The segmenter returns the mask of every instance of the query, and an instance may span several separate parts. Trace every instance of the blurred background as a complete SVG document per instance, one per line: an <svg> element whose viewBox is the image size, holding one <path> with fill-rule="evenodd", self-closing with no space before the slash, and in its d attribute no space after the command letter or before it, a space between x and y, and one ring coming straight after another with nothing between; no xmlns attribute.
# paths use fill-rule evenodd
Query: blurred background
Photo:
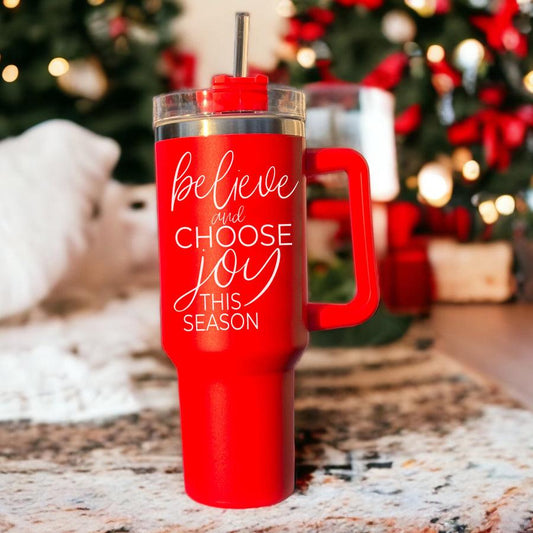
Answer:
<svg viewBox="0 0 533 533"><path fill-rule="evenodd" d="M157 285L157 263L151 98L157 93L208 85L213 74L231 71L234 11L251 12L251 73L267 73L272 82L295 85L306 90L308 108L307 135L309 146L349 146L360 150L369 161L382 300L377 316L361 327L315 334L315 345L375 345L401 338L415 317L437 316L452 339L471 318L475 303L480 331L488 321L527 323L528 302L533 301L533 101L532 2L521 0L261 0L217 2L213 0L2 0L0 7L0 183L0 317L9 324L39 306L67 311L88 299L98 300L132 285ZM347 301L353 293L346 178L329 174L308 189L310 289L313 300Z"/></svg>

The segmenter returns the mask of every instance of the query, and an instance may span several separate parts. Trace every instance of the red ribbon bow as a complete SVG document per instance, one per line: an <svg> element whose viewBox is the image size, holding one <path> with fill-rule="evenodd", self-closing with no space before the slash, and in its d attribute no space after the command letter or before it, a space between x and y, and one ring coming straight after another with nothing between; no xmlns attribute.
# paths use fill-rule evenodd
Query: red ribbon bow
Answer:
<svg viewBox="0 0 533 533"><path fill-rule="evenodd" d="M489 45L494 49L502 52L507 51L511 51L515 53L520 57L525 57L528 51L527 38L516 29L513 24L513 19L515 15L519 10L518 4L516 0L503 0L498 11L492 16L477 16L471 17L472 24L477 27L485 33Z"/></svg>
<svg viewBox="0 0 533 533"><path fill-rule="evenodd" d="M532 106L525 106L514 113L507 113L492 109L485 109L466 119L453 125L448 128L448 137L450 142L455 145L462 144L469 144L481 141L483 145L487 164L500 170L505 170L509 166L511 159L511 150L520 147L523 143L528 126L533 125L533 110L527 109Z"/></svg>
<svg viewBox="0 0 533 533"><path fill-rule="evenodd" d="M402 135L408 135L420 126L422 118L422 110L420 104L413 104L407 108L395 118L394 127L396 133Z"/></svg>
<svg viewBox="0 0 533 533"><path fill-rule="evenodd" d="M396 52L387 57L372 71L362 80L361 84L365 86L369 86L381 88L387 90L394 88L400 81L403 75L404 70L408 63L408 56L402 52Z"/></svg>

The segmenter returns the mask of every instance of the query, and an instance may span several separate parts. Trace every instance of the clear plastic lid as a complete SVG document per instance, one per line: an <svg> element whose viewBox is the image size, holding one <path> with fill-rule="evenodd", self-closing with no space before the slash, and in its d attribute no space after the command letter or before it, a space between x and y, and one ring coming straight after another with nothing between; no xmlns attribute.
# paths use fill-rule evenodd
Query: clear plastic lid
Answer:
<svg viewBox="0 0 533 533"><path fill-rule="evenodd" d="M291 87L266 83L264 87L247 87L242 89L228 88L221 89L214 86L209 89L188 89L156 96L153 100L153 128L173 122L194 120L231 115L245 115L249 114L285 117L303 121L305 117L305 97L302 91Z"/></svg>

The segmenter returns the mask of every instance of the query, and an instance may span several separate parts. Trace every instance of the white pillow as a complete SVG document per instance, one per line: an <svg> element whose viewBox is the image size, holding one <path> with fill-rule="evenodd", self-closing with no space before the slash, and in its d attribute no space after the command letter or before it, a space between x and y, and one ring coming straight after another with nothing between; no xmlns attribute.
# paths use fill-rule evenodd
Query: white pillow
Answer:
<svg viewBox="0 0 533 533"><path fill-rule="evenodd" d="M18 137L10 138L0 142L0 318L21 312L31 307L44 298L63 276L73 259L85 251L87 244L87 227L99 201L102 190L119 158L120 149L115 141L95 134L71 122L60 120L51 120L34 127Z"/></svg>

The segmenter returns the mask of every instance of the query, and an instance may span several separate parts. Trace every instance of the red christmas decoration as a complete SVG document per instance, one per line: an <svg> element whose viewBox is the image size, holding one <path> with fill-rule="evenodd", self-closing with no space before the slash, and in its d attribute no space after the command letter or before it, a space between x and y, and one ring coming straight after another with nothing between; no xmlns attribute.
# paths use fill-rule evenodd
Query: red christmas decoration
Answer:
<svg viewBox="0 0 533 533"><path fill-rule="evenodd" d="M435 10L435 14L444 14L449 12L451 7L451 3L450 0L437 0L436 3Z"/></svg>
<svg viewBox="0 0 533 533"><path fill-rule="evenodd" d="M492 109L484 109L470 117L449 127L448 132L448 139L453 145L481 142L484 148L485 157L488 165L504 171L509 166L511 158L511 151L521 146L524 141L528 126L533 123L523 119L527 112L523 110L519 113L507 113Z"/></svg>
<svg viewBox="0 0 533 533"><path fill-rule="evenodd" d="M319 72L320 78L323 82L327 82L346 83L345 81L340 79L331 72L331 67L332 63L331 59L318 59L315 65Z"/></svg>
<svg viewBox="0 0 533 533"><path fill-rule="evenodd" d="M473 226L473 217L471 211L464 207L445 209L418 206L407 202L397 201L387 205L388 224L387 239L388 251L380 264L380 281L382 298L390 311L422 313L428 312L434 297L434 286L433 275L427 252L428 242L432 236L450 236L463 243L470 239Z"/></svg>
<svg viewBox="0 0 533 533"><path fill-rule="evenodd" d="M162 57L165 67L166 73L169 79L169 85L171 90L176 90L193 87L195 83L196 57L193 54L176 51L175 49L170 48L162 52Z"/></svg>
<svg viewBox="0 0 533 533"><path fill-rule="evenodd" d="M515 115L526 123L529 127L533 127L533 104L528 104L520 107L516 110Z"/></svg>
<svg viewBox="0 0 533 533"><path fill-rule="evenodd" d="M310 7L307 13L311 19L318 23L322 24L327 25L331 24L334 20L334 14L331 10L323 8L317 7Z"/></svg>
<svg viewBox="0 0 533 533"><path fill-rule="evenodd" d="M500 4L499 10L492 16L477 16L471 17L471 22L486 34L488 44L494 49L502 52L511 51L520 57L525 57L528 51L527 40L526 36L520 33L513 25L513 19L519 10L518 4L516 0L503 0Z"/></svg>
<svg viewBox="0 0 533 533"><path fill-rule="evenodd" d="M356 5L360 5L372 10L381 7L383 4L383 0L335 0L337 3L346 7L351 7Z"/></svg>
<svg viewBox="0 0 533 533"><path fill-rule="evenodd" d="M428 206L423 209L423 224L429 232L433 235L451 236L455 238L460 242L466 242L470 239L473 222L473 218L471 212L466 208L461 206L451 209L442 209Z"/></svg>
<svg viewBox="0 0 533 533"><path fill-rule="evenodd" d="M432 83L436 91L440 94L448 92L454 88L460 86L462 82L462 75L456 70L444 59L440 61L436 62L428 62L429 68L433 75L432 78Z"/></svg>
<svg viewBox="0 0 533 533"><path fill-rule="evenodd" d="M292 17L289 21L289 28L287 33L285 36L285 40L289 42L296 43L300 40L301 34L301 29L303 24L300 20Z"/></svg>
<svg viewBox="0 0 533 533"><path fill-rule="evenodd" d="M406 109L396 117L394 125L395 133L402 135L406 135L412 132L417 129L420 125L422 118L422 113L420 104L414 104Z"/></svg>
<svg viewBox="0 0 533 533"><path fill-rule="evenodd" d="M126 17L118 16L109 21L109 34L112 39L115 39L122 35L126 35L128 28L128 21Z"/></svg>
<svg viewBox="0 0 533 533"><path fill-rule="evenodd" d="M316 22L307 22L302 24L299 31L299 36L301 40L308 41L314 41L322 37L325 33L325 28L320 24Z"/></svg>
<svg viewBox="0 0 533 533"><path fill-rule="evenodd" d="M498 107L502 104L505 99L506 95L506 91L504 86L495 85L492 85L481 88L479 92L479 99L484 103L491 106Z"/></svg>
<svg viewBox="0 0 533 533"><path fill-rule="evenodd" d="M309 203L308 208L308 215L310 218L324 220L333 220L339 222L339 228L334 238L340 242L349 241L351 233L350 224L350 214L351 210L348 200L342 199L316 199Z"/></svg>
<svg viewBox="0 0 533 533"><path fill-rule="evenodd" d="M367 86L378 87L387 90L394 88L399 82L408 63L408 56L402 52L396 52L385 58L381 63L362 80L361 84Z"/></svg>

